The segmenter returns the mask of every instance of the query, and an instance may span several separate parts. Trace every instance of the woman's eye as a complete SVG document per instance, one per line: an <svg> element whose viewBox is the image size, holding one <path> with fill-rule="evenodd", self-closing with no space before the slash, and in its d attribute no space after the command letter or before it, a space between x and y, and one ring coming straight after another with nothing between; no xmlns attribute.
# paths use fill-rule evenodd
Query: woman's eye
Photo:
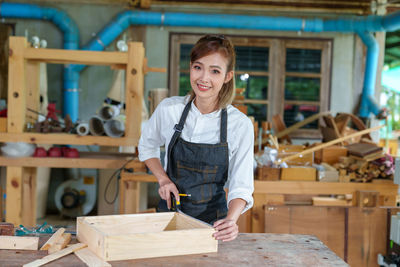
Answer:
<svg viewBox="0 0 400 267"><path fill-rule="evenodd" d="M200 66L196 65L195 65L192 67L196 70L200 70L201 69Z"/></svg>
<svg viewBox="0 0 400 267"><path fill-rule="evenodd" d="M221 72L218 70L212 70L212 73L215 74L219 74Z"/></svg>

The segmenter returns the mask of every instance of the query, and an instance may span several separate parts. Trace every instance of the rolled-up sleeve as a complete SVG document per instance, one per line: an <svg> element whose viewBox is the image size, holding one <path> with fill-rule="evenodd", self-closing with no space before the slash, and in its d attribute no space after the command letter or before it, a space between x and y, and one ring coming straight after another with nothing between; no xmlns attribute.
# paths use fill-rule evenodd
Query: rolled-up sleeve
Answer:
<svg viewBox="0 0 400 267"><path fill-rule="evenodd" d="M246 201L246 205L242 213L243 213L253 206L253 199L252 195L254 190L254 176L253 172L254 150L254 137L253 126L250 120L246 118L240 128L235 131L236 133L235 143L237 146L229 162L228 185L228 204L232 199L240 198Z"/></svg>
<svg viewBox="0 0 400 267"><path fill-rule="evenodd" d="M161 133L161 123L162 119L163 101L157 107L151 117L148 121L144 123L138 147L139 155L139 160L144 161L151 158L160 158L160 147L164 145L165 141Z"/></svg>

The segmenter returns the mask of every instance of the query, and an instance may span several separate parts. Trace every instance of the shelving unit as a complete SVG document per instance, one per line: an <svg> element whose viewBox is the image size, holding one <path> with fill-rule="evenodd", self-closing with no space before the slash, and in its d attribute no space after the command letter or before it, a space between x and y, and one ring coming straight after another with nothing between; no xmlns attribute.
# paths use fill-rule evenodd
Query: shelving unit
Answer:
<svg viewBox="0 0 400 267"><path fill-rule="evenodd" d="M143 44L139 42L132 42L128 44L128 52L100 52L76 50L47 49L31 48L24 37L10 37L9 41L8 106L7 133L0 133L0 142L24 142L36 144L94 145L109 146L136 146L140 136L140 132L144 74L148 69L145 62ZM125 136L120 138L89 136L81 136L69 134L47 134L24 132L27 107L37 111L39 102L39 62L67 64L108 65L114 68L125 69L127 74L125 84L126 117ZM30 157L16 159L0 157L0 166L6 166L7 170L6 201L6 221L17 225L22 224L26 226L36 225L36 205L35 201L36 181L35 167L76 168L119 168L130 159L132 159L132 155L104 155L96 153L81 153L82 157L77 159L59 158L36 158ZM143 168L143 163L132 161L134 168Z"/></svg>
<svg viewBox="0 0 400 267"><path fill-rule="evenodd" d="M377 191L382 198L384 206L396 206L396 198L398 190L398 185L393 183L385 184L363 183L357 183L351 182L347 183L333 182L322 182L300 181L262 181L256 180L254 184L254 205L251 214L251 225L247 225L247 230L251 229L251 232L256 233L264 232L265 225L264 224L265 217L264 210L264 205L270 205L270 200L279 195L327 195L352 194L358 190L370 190Z"/></svg>

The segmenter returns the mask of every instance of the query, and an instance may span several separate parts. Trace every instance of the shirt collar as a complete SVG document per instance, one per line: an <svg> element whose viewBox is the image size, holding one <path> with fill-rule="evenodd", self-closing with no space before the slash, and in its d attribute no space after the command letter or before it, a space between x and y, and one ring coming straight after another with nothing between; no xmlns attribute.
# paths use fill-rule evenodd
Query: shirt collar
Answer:
<svg viewBox="0 0 400 267"><path fill-rule="evenodd" d="M196 113L196 116L202 116L212 118L219 117L220 115L221 109L219 109L213 112L207 114L203 114L199 111L197 107L194 103L195 102L192 102L191 109L192 113L193 111L195 115Z"/></svg>

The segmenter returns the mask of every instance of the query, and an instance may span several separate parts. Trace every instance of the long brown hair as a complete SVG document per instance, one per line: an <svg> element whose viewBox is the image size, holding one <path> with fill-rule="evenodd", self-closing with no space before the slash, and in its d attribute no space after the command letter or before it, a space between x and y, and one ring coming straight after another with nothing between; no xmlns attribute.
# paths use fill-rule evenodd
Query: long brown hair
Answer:
<svg viewBox="0 0 400 267"><path fill-rule="evenodd" d="M227 73L234 70L235 66L236 58L236 54L232 42L228 38L223 35L205 35L199 39L191 51L190 58L190 62L192 63L201 58L210 54L215 53L219 53L223 56L228 60ZM233 75L232 79L226 83L224 83L219 93L217 101L217 106L220 108L224 108L228 105L231 104L235 95L235 80ZM190 92L190 100L193 100L196 95L192 89Z"/></svg>

